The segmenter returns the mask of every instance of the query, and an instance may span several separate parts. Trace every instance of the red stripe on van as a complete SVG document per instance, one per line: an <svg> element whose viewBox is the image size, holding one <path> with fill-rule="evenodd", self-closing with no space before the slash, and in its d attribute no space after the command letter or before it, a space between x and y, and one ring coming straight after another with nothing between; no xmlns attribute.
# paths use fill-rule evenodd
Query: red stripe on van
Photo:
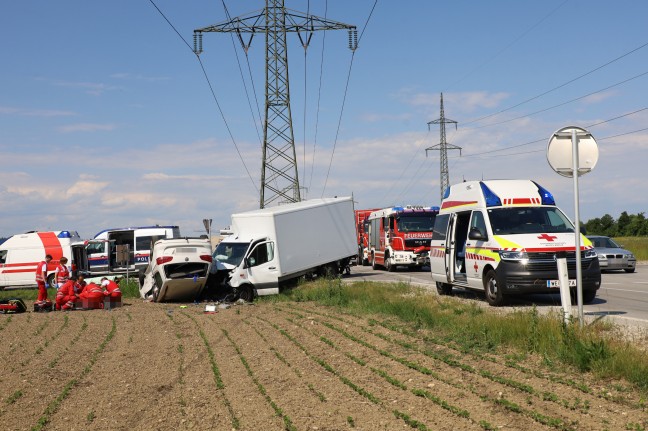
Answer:
<svg viewBox="0 0 648 431"><path fill-rule="evenodd" d="M6 270L6 269L1 272L5 274L12 273L34 273L36 270L36 268L31 268L33 269L24 269Z"/></svg>
<svg viewBox="0 0 648 431"><path fill-rule="evenodd" d="M43 256L43 260L45 257L45 255L50 254L52 257L52 261L48 265L47 271L51 271L55 269L58 262L63 255L62 247L59 239L54 232L38 232L38 235L42 242L45 249L45 252Z"/></svg>
<svg viewBox="0 0 648 431"><path fill-rule="evenodd" d="M34 267L33 269L35 272L36 268L36 266L40 263L38 262L27 262L25 263L14 263L6 264L3 266L7 268L12 267L32 266Z"/></svg>
<svg viewBox="0 0 648 431"><path fill-rule="evenodd" d="M476 205L478 201L444 201L442 205L441 209L446 209L455 207L459 206L470 205Z"/></svg>

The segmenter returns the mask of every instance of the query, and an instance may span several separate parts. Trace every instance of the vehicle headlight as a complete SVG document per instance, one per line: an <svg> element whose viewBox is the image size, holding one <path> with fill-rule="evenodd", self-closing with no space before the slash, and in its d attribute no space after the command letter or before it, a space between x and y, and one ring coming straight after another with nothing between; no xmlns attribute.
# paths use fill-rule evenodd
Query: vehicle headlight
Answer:
<svg viewBox="0 0 648 431"><path fill-rule="evenodd" d="M635 259L635 256L633 254L629 254L628 257L630 259Z"/></svg>
<svg viewBox="0 0 648 431"><path fill-rule="evenodd" d="M528 261L528 256L526 252L520 251L499 251L500 257L501 259L505 260Z"/></svg>
<svg viewBox="0 0 648 431"><path fill-rule="evenodd" d="M595 250L593 249L588 249L590 250L585 250L584 257L587 258L596 258L597 256L597 254Z"/></svg>

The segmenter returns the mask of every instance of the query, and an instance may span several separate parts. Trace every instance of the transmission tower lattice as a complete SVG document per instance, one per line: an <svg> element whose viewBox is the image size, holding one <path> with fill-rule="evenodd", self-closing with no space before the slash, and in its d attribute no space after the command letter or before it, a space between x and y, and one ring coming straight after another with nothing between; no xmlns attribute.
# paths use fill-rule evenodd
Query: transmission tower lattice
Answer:
<svg viewBox="0 0 648 431"><path fill-rule="evenodd" d="M255 34L262 33L266 35L266 70L264 140L263 144L260 195L260 209L273 203L296 202L301 201L290 102L286 32L297 33L302 46L307 50L314 31L346 29L349 33L349 48L354 51L357 47L357 30L355 26L284 8L284 0L266 0L266 7L260 12L230 19L229 21L194 30L194 51L198 56L202 51L202 33L209 32L235 33L243 49L247 53Z"/></svg>
<svg viewBox="0 0 648 431"><path fill-rule="evenodd" d="M442 200L446 189L450 186L447 153L448 150L459 150L461 156L461 147L449 144L446 141L446 136L445 125L451 123L455 124L455 128L457 128L457 121L446 118L444 112L443 95L441 92L440 103L440 117L439 119L428 122L428 130L430 130L430 125L435 124L440 124L440 143L436 145L426 148L426 158L428 151L436 150L440 151L440 195Z"/></svg>

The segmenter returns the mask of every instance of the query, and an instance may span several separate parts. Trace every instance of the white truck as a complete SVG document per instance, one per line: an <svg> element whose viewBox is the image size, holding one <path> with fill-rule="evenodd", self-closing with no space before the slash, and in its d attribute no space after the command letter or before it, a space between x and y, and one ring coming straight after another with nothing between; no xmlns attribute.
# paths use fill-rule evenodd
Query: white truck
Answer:
<svg viewBox="0 0 648 431"><path fill-rule="evenodd" d="M255 294L259 296L277 294L280 287L304 275L337 274L348 268L349 260L357 254L356 236L354 222L353 202L351 197L314 199L236 214L231 217L232 234L219 243L213 255L211 277L226 282L238 291L241 298L248 301L253 300Z"/></svg>

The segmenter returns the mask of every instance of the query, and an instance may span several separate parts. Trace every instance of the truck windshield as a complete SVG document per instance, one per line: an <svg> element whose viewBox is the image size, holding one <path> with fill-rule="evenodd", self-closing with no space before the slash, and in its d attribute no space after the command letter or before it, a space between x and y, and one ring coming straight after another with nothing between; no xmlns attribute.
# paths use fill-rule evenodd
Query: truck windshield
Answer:
<svg viewBox="0 0 648 431"><path fill-rule="evenodd" d="M555 207L516 207L514 208L503 208L489 209L488 211L492 229L495 235L518 234L553 233L567 233L574 232L573 225L561 211Z"/></svg>
<svg viewBox="0 0 648 431"><path fill-rule="evenodd" d="M432 232L435 218L435 214L430 214L422 215L401 215L397 220L398 231L406 233L407 232Z"/></svg>
<svg viewBox="0 0 648 431"><path fill-rule="evenodd" d="M234 266L238 266L241 262L250 244L248 243L238 243L220 242L216 248L213 254L213 258L221 262L222 263L226 263Z"/></svg>

